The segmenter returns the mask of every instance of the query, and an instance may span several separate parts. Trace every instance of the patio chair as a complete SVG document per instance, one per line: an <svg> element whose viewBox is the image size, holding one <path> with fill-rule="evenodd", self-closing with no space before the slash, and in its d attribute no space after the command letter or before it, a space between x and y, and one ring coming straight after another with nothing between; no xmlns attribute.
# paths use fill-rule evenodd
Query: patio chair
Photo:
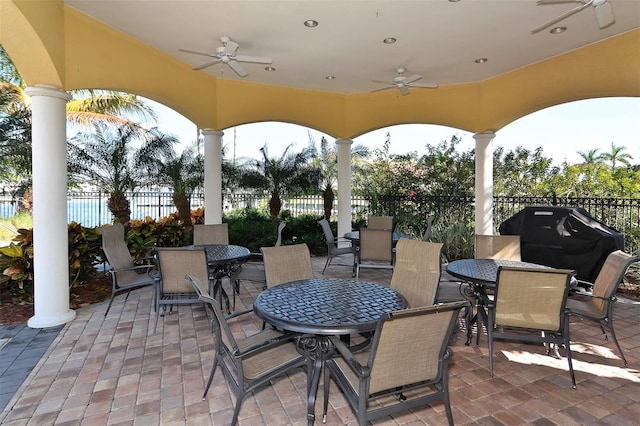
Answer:
<svg viewBox="0 0 640 426"><path fill-rule="evenodd" d="M371 229L375 229L392 230L393 228L393 216L369 216L367 222L367 228Z"/></svg>
<svg viewBox="0 0 640 426"><path fill-rule="evenodd" d="M353 353L339 338L332 338L339 356L327 360L325 366L323 416L326 420L329 396L330 377L338 384L357 418L358 425L365 425L369 421L396 413L443 401L449 426L454 424L450 403L448 384L448 370L449 360L453 353L448 344L457 315L467 302L460 302L391 312L382 316L378 322L369 351ZM396 398L385 398L391 395Z"/></svg>
<svg viewBox="0 0 640 426"><path fill-rule="evenodd" d="M349 240L336 238L334 236L329 223L326 219L318 221L323 231L327 246L327 260L322 272L324 274L325 270L330 264L333 258L344 255L350 255L355 256L354 251ZM340 247L337 245L343 241L349 243L349 246ZM352 262L352 268L355 262Z"/></svg>
<svg viewBox="0 0 640 426"><path fill-rule="evenodd" d="M156 290L156 313L153 330L155 334L161 305L165 314L168 304L172 313L173 305L200 303L199 298L184 275L189 274L209 284L210 288L214 288L210 276L205 249L196 247L179 247L177 248L156 248L160 277L159 284Z"/></svg>
<svg viewBox="0 0 640 426"><path fill-rule="evenodd" d="M411 308L433 305L441 273L440 261L443 244L412 240L403 238L399 240L396 246L396 260L391 280L390 287L403 295Z"/></svg>
<svg viewBox="0 0 640 426"><path fill-rule="evenodd" d="M262 253L251 253L250 260L244 262L236 269L232 273L231 279L234 287L233 302L233 307L235 310L236 300L236 294L239 294L241 281L246 281L258 283L262 283L264 288L266 288L266 278L263 261L257 259L262 259ZM274 246L278 248L281 244L282 238L282 232L288 223L284 221L278 225L278 235Z"/></svg>
<svg viewBox="0 0 640 426"><path fill-rule="evenodd" d="M532 268L499 267L495 290L495 298L488 303L488 336L490 377L494 377L493 358L494 339L501 339L545 343L547 356L550 352L551 345L554 345L556 357L561 358L557 348L560 344L565 347L572 387L576 388L570 345L569 320L569 311L566 307L567 296L573 271L569 270Z"/></svg>
<svg viewBox="0 0 640 426"><path fill-rule="evenodd" d="M277 247L262 247L261 250L263 257L267 287L272 287L287 282L304 279L313 278L313 273L311 259L309 250L307 244L297 244Z"/></svg>
<svg viewBox="0 0 640 426"><path fill-rule="evenodd" d="M521 261L520 239L519 235L482 235L476 234L475 239L475 258L480 259L500 259Z"/></svg>
<svg viewBox="0 0 640 426"><path fill-rule="evenodd" d="M107 261L111 267L110 271L112 278L112 294L107 308L104 315L106 317L111 307L116 294L123 291L127 291L125 304L132 289L153 285L157 278L157 269L155 264L135 265L134 261L126 244L125 238L124 227L120 222L109 226L103 226L98 228L102 236L102 248L105 254Z"/></svg>
<svg viewBox="0 0 640 426"><path fill-rule="evenodd" d="M283 333L272 328L267 329L246 338L236 340L231 331L228 321L250 311L244 311L224 316L216 300L209 295L203 285L201 280L188 274L185 278L190 282L202 302L204 302L214 338L214 356L212 368L203 393L203 400L205 399L214 377L218 364L231 388L235 398L234 410L231 425L236 425L243 400L249 394L259 387L268 384L274 379L307 363L306 359L297 352L296 345L291 341L298 335L294 333Z"/></svg>
<svg viewBox="0 0 640 426"><path fill-rule="evenodd" d="M359 278L359 272L362 267L369 268L377 268L394 269L393 258L393 235L391 230L364 228L360 229L359 242L359 250L357 251L356 278Z"/></svg>
<svg viewBox="0 0 640 426"><path fill-rule="evenodd" d="M229 244L228 223L223 223L221 224L200 224L194 225L193 232L193 239L194 245L213 244Z"/></svg>
<svg viewBox="0 0 640 426"><path fill-rule="evenodd" d="M578 281L578 285L590 289L590 293L582 291L570 293L567 303L571 316L596 323L600 327L607 341L607 335L605 329L609 329L614 342L619 351L626 367L628 364L621 347L617 340L613 325L613 308L618 287L624 277L625 272L631 264L640 260L640 258L617 250L608 255L594 283L589 283L582 281Z"/></svg>

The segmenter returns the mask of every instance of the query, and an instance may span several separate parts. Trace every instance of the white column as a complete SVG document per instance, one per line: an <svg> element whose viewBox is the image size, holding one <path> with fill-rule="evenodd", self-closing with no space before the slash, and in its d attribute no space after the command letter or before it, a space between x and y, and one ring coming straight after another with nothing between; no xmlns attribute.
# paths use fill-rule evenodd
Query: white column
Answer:
<svg viewBox="0 0 640 426"><path fill-rule="evenodd" d="M222 223L222 137L224 132L212 129L204 129L201 131L204 138L204 178L205 224L218 224Z"/></svg>
<svg viewBox="0 0 640 426"><path fill-rule="evenodd" d="M354 142L349 139L336 139L337 149L338 177L337 176L338 223L338 236L340 237L346 233L351 231L352 216L351 211L351 146Z"/></svg>
<svg viewBox="0 0 640 426"><path fill-rule="evenodd" d="M28 320L28 327L41 328L56 326L74 320L76 313L69 306L68 232L66 194L67 187L66 160L66 102L72 98L68 93L51 86L38 85L26 88L26 92L31 98L32 120L32 161L34 276L34 316Z"/></svg>
<svg viewBox="0 0 640 426"><path fill-rule="evenodd" d="M473 136L476 142L475 157L475 234L493 235L493 154L492 141L495 136L494 132L486 132L482 133L478 133Z"/></svg>

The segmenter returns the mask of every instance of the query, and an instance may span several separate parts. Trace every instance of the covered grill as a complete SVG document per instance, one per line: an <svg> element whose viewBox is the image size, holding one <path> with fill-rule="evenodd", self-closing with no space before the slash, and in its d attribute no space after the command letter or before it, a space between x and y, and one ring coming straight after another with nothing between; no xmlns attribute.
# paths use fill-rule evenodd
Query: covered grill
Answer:
<svg viewBox="0 0 640 426"><path fill-rule="evenodd" d="M583 209L579 207L545 206L534 206L525 208L501 224L498 231L503 235L519 235L521 240L521 257L523 261L541 264L553 267L572 269L576 271L578 279L593 282L600 270L608 254L618 249L624 249L624 235L618 231L593 218Z"/></svg>

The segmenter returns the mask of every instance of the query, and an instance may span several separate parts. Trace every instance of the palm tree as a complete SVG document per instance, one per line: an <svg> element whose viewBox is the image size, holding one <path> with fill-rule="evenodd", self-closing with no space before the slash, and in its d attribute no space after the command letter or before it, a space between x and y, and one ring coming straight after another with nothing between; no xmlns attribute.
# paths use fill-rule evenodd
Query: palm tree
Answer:
<svg viewBox="0 0 640 426"><path fill-rule="evenodd" d="M616 168L617 163L621 163L629 167L633 158L629 153L624 152L627 148L623 146L618 146L611 142L611 152L602 154L602 159L606 161L610 161L611 165L611 169L613 172Z"/></svg>
<svg viewBox="0 0 640 426"><path fill-rule="evenodd" d="M292 144L288 146L280 157L270 157L266 143L261 149L262 159L249 163L248 168L243 171L240 180L243 187L266 190L270 192L271 196L269 200L269 210L275 231L277 227L277 221L282 205L282 197L286 194L297 194L318 188L320 176L320 171L308 163L312 153L308 148L298 153L289 153Z"/></svg>
<svg viewBox="0 0 640 426"><path fill-rule="evenodd" d="M190 229L192 226L190 197L194 190L204 182L204 167L203 156L197 153L197 148L193 146L186 149L179 155L174 152L165 159L160 158L156 160L156 174L159 179L159 183L171 186L173 189L172 199L177 209L179 218L182 222L185 228Z"/></svg>
<svg viewBox="0 0 640 426"><path fill-rule="evenodd" d="M598 154L599 149L595 148L590 150L586 152L581 151L577 151L577 152L582 158L584 162L584 164L590 165L602 163L603 159L603 155L602 154Z"/></svg>
<svg viewBox="0 0 640 426"><path fill-rule="evenodd" d="M334 143L333 147L325 137L321 137L319 154L315 149L315 144L313 139L309 133L310 143L310 147L313 151L313 157L312 164L320 171L321 175L320 189L322 189L324 214L326 220L330 220L330 218L335 198L334 186L337 182L338 172L337 151ZM357 144L351 148L351 158L368 158L370 151L365 145Z"/></svg>
<svg viewBox="0 0 640 426"><path fill-rule="evenodd" d="M31 113L29 99L24 90L25 83L4 49L0 45L0 155L3 161L3 167L0 173L0 181L8 183L14 190L12 196L16 198L22 198L22 204L30 206L32 202L29 198L31 183L31 163L32 159L31 130ZM66 104L68 122L84 130L97 120L116 126L139 126L127 117L136 118L145 123L156 120L156 114L143 100L134 95L112 91L94 90L72 91L74 98Z"/></svg>
<svg viewBox="0 0 640 426"><path fill-rule="evenodd" d="M125 195L127 191L131 191L157 183L157 175L148 171L156 169L158 158L169 158L172 153L172 147L178 140L172 135L161 134L156 128L147 130L135 125L127 125L116 128L98 120L93 125L93 132L81 132L68 141L68 165L70 178L96 185L109 194L107 206L112 213L125 227L130 219L130 205Z"/></svg>

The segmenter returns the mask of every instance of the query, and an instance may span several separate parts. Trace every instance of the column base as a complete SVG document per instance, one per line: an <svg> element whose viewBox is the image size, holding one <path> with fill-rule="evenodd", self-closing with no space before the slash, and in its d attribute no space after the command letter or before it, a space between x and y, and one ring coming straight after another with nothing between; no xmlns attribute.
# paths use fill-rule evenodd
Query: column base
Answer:
<svg viewBox="0 0 640 426"><path fill-rule="evenodd" d="M70 310L63 315L45 317L47 316L41 316L35 315L28 320L27 325L32 328L44 328L51 327L67 323L76 318L76 313L74 310Z"/></svg>

